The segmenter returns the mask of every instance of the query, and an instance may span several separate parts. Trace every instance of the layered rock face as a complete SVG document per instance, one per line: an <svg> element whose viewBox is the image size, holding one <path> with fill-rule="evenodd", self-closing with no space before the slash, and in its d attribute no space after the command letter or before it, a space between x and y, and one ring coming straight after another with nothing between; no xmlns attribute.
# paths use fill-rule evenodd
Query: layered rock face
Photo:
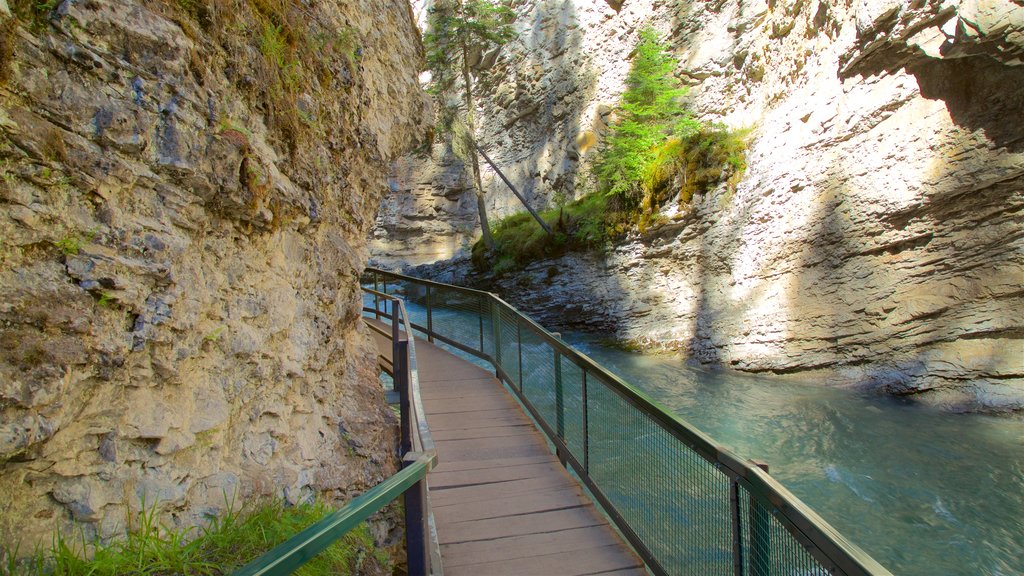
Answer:
<svg viewBox="0 0 1024 576"><path fill-rule="evenodd" d="M47 547L54 529L84 528L86 538L120 534L143 507L158 505L167 524L194 525L232 500L274 494L296 501L316 494L339 499L371 487L395 471L395 423L379 389L374 349L361 325L358 275L366 263L365 239L386 184L387 163L422 137L426 102L415 77L423 55L409 6L402 1L370 0L342 3L156 2L61 2L52 12L37 2L4 2L0 16L0 204L0 541L29 553L37 541Z"/></svg>
<svg viewBox="0 0 1024 576"><path fill-rule="evenodd" d="M580 194L594 139L621 88L638 28L650 21L669 38L681 63L676 73L691 86L689 101L699 118L751 130L745 177L734 192L722 187L696 196L690 206L665 206L669 221L598 256L574 256L534 265L524 274L501 281L502 293L555 326L613 326L621 337L653 346L680 350L703 364L766 373L793 373L830 382L853 383L909 395L957 409L1022 409L1024 400L1024 5L1008 0L977 2L864 0L849 2L723 0L718 2L626 3L619 12L580 1L522 6L525 38L483 76L495 87L483 110L494 111L505 132L481 131L504 162L524 167L519 184L550 194ZM513 205L506 195L494 205Z"/></svg>

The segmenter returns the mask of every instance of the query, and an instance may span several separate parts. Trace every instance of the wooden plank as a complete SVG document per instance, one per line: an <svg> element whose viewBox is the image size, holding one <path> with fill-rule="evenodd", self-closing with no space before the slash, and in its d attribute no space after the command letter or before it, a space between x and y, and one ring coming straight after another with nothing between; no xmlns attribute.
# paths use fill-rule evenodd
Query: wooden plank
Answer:
<svg viewBox="0 0 1024 576"><path fill-rule="evenodd" d="M519 424L511 424L500 426L483 426L475 428L473 433L480 438L503 437L507 436L520 435L522 431L519 429L531 425L524 423ZM435 441L440 440L456 439L464 437L468 430L461 427L459 428L453 428L442 431L432 431L432 435Z"/></svg>
<svg viewBox="0 0 1024 576"><path fill-rule="evenodd" d="M441 538L442 544L488 540L495 538L531 534L547 531L553 531L602 525L605 520L586 507L579 507L538 513L529 515L482 520L452 524L446 527L445 533Z"/></svg>
<svg viewBox="0 0 1024 576"><path fill-rule="evenodd" d="M598 548L560 552L552 554L521 557L514 560L491 560L480 558L476 563L445 564L445 575L450 576L475 575L502 576L580 576L614 572L624 569L638 568L641 564L637 559L623 554L621 545L616 544Z"/></svg>
<svg viewBox="0 0 1024 576"><path fill-rule="evenodd" d="M461 564L476 564L484 557L490 561L508 561L531 557L575 551L589 550L617 544L616 537L602 526L591 526L579 528L572 528L477 541L447 544L442 548L446 566L457 566Z"/></svg>
<svg viewBox="0 0 1024 576"><path fill-rule="evenodd" d="M473 460L490 457L505 457L514 458L544 454L547 448L527 439L518 439L520 443L505 443L487 446L473 445L452 445L451 441L446 441L444 447L443 458L453 461ZM439 455L441 449L439 444Z"/></svg>
<svg viewBox="0 0 1024 576"><path fill-rule="evenodd" d="M439 507L450 505L461 505L473 502L494 500L496 494L504 498L522 495L536 494L542 492L573 488L573 480L552 474L545 474L534 477L455 485L450 485L446 489L433 492L431 498L432 505Z"/></svg>
<svg viewBox="0 0 1024 576"><path fill-rule="evenodd" d="M432 472L430 478L433 478L435 473L442 474L448 472L454 472L472 470L486 470L504 468L512 468L534 464L545 463L551 464L551 456L546 455L508 459L482 459L475 462L462 462L458 463L441 461L440 465Z"/></svg>
<svg viewBox="0 0 1024 576"><path fill-rule="evenodd" d="M518 495L505 498L501 497L489 502L472 502L459 506L448 507L442 515L436 513L435 517L440 527L447 524L487 519L510 517L583 506L582 493L573 493L567 490L555 492L549 492L533 495Z"/></svg>

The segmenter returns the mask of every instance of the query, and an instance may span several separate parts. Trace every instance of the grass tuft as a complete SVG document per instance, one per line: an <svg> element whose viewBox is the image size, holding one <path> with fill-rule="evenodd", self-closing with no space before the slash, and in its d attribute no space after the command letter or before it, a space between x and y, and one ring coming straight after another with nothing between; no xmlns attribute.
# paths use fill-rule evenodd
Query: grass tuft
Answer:
<svg viewBox="0 0 1024 576"><path fill-rule="evenodd" d="M318 502L289 506L278 500L268 500L237 511L231 506L204 528L171 529L159 523L159 510L155 506L139 514L136 525L131 527L123 539L110 544L91 543L81 531L76 535L55 534L49 553L37 550L31 557L16 561L17 549L7 556L6 566L8 574L78 576L100 576L130 574L139 576L176 574L192 576L218 576L231 573L333 511L326 503ZM376 548L366 525L362 524L294 573L301 576L337 574L390 573L390 560ZM92 551L92 558L86 559L85 551Z"/></svg>

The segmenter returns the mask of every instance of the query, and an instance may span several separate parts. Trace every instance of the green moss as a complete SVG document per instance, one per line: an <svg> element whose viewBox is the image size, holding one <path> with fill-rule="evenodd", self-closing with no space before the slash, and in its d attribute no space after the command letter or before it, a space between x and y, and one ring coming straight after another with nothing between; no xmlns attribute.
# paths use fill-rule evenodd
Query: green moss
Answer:
<svg viewBox="0 0 1024 576"><path fill-rule="evenodd" d="M0 85L6 84L9 78L11 70L11 63L14 58L17 39L17 21L13 19L0 20Z"/></svg>
<svg viewBox="0 0 1024 576"><path fill-rule="evenodd" d="M54 245L66 256L70 256L77 255L81 249L81 239L76 235L72 236L66 236L57 241Z"/></svg>
<svg viewBox="0 0 1024 576"><path fill-rule="evenodd" d="M39 31L45 27L50 14L59 5L59 0L10 0L9 6L16 17L29 24L33 31Z"/></svg>
<svg viewBox="0 0 1024 576"><path fill-rule="evenodd" d="M45 554L41 551L19 562L9 559L7 569L10 574L41 575L45 574L110 576L120 574L149 575L177 574L186 575L216 575L229 574L333 511L327 504L319 502L288 506L279 500L260 501L242 510L228 509L204 528L170 529L160 524L156 507L143 512L122 539L110 544L96 546L80 537L56 534L51 549ZM300 575L384 573L390 571L388 558L376 548L366 525L362 524L294 573ZM91 559L84 559L82 551L87 548L94 550ZM8 558L17 556L16 550Z"/></svg>
<svg viewBox="0 0 1024 576"><path fill-rule="evenodd" d="M642 226L648 223L664 202L677 196L680 204L688 203L694 194L708 191L725 181L734 189L746 167L746 131L733 131L722 125L706 125L685 136L671 138L655 149L652 160L645 166L640 183L644 196L640 222Z"/></svg>

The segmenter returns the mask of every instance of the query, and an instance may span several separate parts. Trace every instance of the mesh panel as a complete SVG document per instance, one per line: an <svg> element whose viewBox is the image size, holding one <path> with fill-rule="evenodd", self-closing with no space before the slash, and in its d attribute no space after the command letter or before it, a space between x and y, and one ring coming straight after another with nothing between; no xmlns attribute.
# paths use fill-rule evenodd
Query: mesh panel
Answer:
<svg viewBox="0 0 1024 576"><path fill-rule="evenodd" d="M490 300L485 296L479 296L481 301L483 336L483 347L482 352L490 357L495 358L494 328L493 315L495 308L490 304Z"/></svg>
<svg viewBox="0 0 1024 576"><path fill-rule="evenodd" d="M524 324L521 329L522 365L522 393L533 406L541 418L552 430L557 432L557 402L555 380L554 350L530 325Z"/></svg>
<svg viewBox="0 0 1024 576"><path fill-rule="evenodd" d="M599 378L588 376L588 404L590 447L590 475L659 561L673 573L700 575L732 574L732 539L728 477L690 450L648 416L621 397Z"/></svg>
<svg viewBox="0 0 1024 576"><path fill-rule="evenodd" d="M480 298L476 294L431 286L430 291L431 323L435 333L478 351L481 347L481 341L483 312Z"/></svg>
<svg viewBox="0 0 1024 576"><path fill-rule="evenodd" d="M773 514L773 508L758 501L741 485L739 489L743 540L744 574L748 576L766 576L780 574L798 574L802 576L826 576L831 573L800 545Z"/></svg>
<svg viewBox="0 0 1024 576"><path fill-rule="evenodd" d="M427 318L425 305L427 292L426 286L412 281L400 280L392 278L385 278L380 283L379 291L402 298L404 301L412 323L425 327L427 323ZM388 304L388 313L392 307Z"/></svg>
<svg viewBox="0 0 1024 576"><path fill-rule="evenodd" d="M585 458L583 384L583 370L566 357L560 356L561 371L560 376L563 394L564 418L564 434L563 439L567 447L572 454L581 464L585 462Z"/></svg>
<svg viewBox="0 0 1024 576"><path fill-rule="evenodd" d="M519 356L519 337L518 318L514 311L503 305L498 305L498 352L497 356L499 364L512 381L512 385L518 388L520 383Z"/></svg>

